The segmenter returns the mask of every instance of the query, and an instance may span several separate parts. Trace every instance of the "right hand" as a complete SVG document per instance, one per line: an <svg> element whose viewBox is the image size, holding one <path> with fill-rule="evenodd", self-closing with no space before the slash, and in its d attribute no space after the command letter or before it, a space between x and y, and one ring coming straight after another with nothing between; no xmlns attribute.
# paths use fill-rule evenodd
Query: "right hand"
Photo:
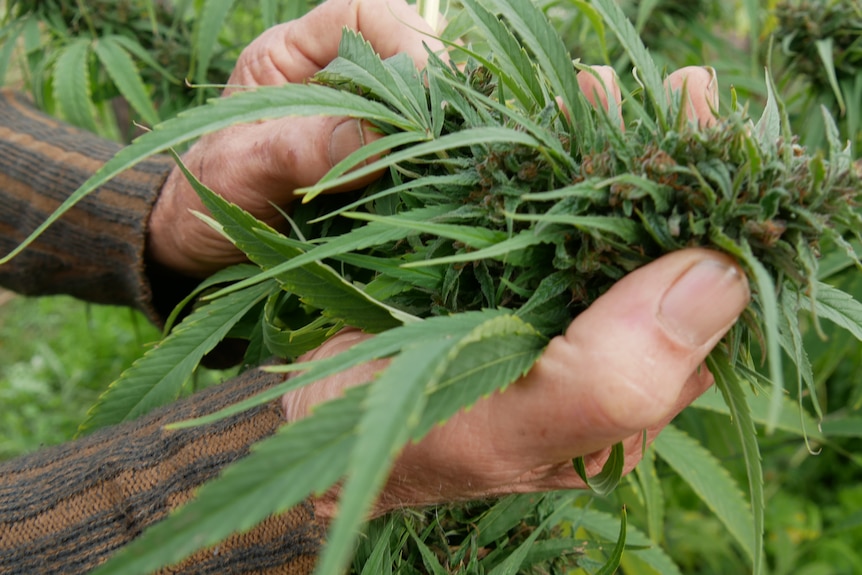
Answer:
<svg viewBox="0 0 862 575"><path fill-rule="evenodd" d="M202 137L183 157L184 164L207 186L261 220L277 228L284 228L284 218L275 206L286 208L295 200L294 190L314 184L343 158L378 136L357 120L340 117L287 117L264 122L236 125ZM416 11L402 0L328 0L301 18L273 27L262 34L242 52L224 94L229 95L241 86L248 88L305 82L336 57L344 26L359 32L383 58L405 51L419 68L424 67L428 57L422 42L437 52L444 47L430 36L432 32ZM192 214L191 210L207 212L179 169L175 167L166 181L149 221L148 256L168 268L187 276L204 277L224 267L244 260L244 255L226 239ZM351 182L350 189L357 189L373 181L372 177Z"/></svg>

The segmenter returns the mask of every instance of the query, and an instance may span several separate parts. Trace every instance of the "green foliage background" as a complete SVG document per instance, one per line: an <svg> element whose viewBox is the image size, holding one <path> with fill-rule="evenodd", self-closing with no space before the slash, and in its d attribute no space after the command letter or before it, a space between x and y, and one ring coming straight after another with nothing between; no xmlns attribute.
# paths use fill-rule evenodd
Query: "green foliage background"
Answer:
<svg viewBox="0 0 862 575"><path fill-rule="evenodd" d="M44 109L119 140L131 136L130 119L153 124L203 100L216 90L186 88L183 77L199 84L223 82L239 49L272 22L302 14L309 7L301 2L105 0L105 9L63 1L9 0L0 34L0 79L25 86ZM439 511L432 517L410 514L370 525L368 541L359 545L354 569L376 574L374 541L387 542L388 552L402 551L401 571L438 572L433 561L479 573L469 547L499 550L500 561L484 564L496 567L544 521L565 508L568 532L558 530L529 547L532 573L597 573L619 533L619 508L626 505L630 545L658 544L683 573L736 573L748 570L746 556L722 522L687 481L682 480L665 460L650 458L609 497L561 494L508 498L490 509L488 504ZM778 11L774 2L679 2L657 0L623 3L661 67L708 64L716 68L726 103L731 84L757 117L767 98L762 69L769 63L796 132L813 149L824 145L823 124L815 107L825 104L838 118L843 137L854 143L857 158L862 107L862 73L852 66L861 50L858 2L784 2ZM810 330L805 334L825 418L819 455L812 455L798 433L781 430L760 437L767 499L766 544L770 573L811 575L862 573L862 382L862 351L855 339L837 331L824 343ZM92 308L64 299L36 301L15 298L0 305L0 398L4 412L0 456L8 457L70 438L97 394L157 336L154 331L126 311ZM744 486L745 467L726 415L706 409L686 411L674 425L710 449L725 470ZM588 63L603 61L591 23L565 2L545 2L544 6L575 56ZM830 61L823 51L798 53L791 30L783 28L782 12L812 23L806 34L825 29L829 35L808 40L805 45L842 37L842 62ZM111 36L136 62L137 75L117 77L91 40ZM621 572L632 574L674 572L662 559L637 550L623 554ZM830 280L862 300L862 281L848 270L823 265ZM481 520L486 533L492 520L507 526L496 541L473 539L459 546L457 535L469 533L471 524ZM67 81L54 71L59 61L89 70L86 83ZM569 561L558 540L567 537L592 541ZM156 40L173 43L175 70L159 62ZM821 21L829 5L851 6L834 27ZM117 14L120 7L138 15L122 21L95 22L99 14ZM79 101L82 90L90 106L67 109L58 102ZM612 64L627 78L629 62L622 56ZM808 79L806 71L832 69L835 73ZM453 18L450 34L456 35L461 20ZM621 51L609 45L610 55ZM595 544L597 537L611 543Z"/></svg>

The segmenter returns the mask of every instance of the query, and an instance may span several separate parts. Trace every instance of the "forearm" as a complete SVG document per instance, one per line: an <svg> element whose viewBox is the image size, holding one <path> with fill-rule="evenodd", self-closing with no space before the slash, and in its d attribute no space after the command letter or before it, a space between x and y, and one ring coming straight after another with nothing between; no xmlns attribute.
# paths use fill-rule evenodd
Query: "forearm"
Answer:
<svg viewBox="0 0 862 575"><path fill-rule="evenodd" d="M149 276L160 271L148 268L145 251L148 218L163 183L174 164L167 156L156 156L124 172L83 200L46 231L40 238L9 263L0 267L0 285L24 294L41 295L64 293L92 302L131 306L140 309L156 321L176 299L170 292L188 290L190 284L158 286L164 305L153 305ZM65 199L120 149L119 145L66 125L35 110L22 96L0 90L0 254L7 254L54 211Z"/></svg>
<svg viewBox="0 0 862 575"><path fill-rule="evenodd" d="M164 424L213 412L280 381L279 376L252 371L232 381L155 412L135 422L103 430L91 436L0 465L0 573L84 573L102 562L146 528L192 497L194 488L218 474L222 468L246 454L251 444L273 433L284 420L278 401L212 424L185 430L165 431ZM184 563L182 572L211 573L244 572L310 574L325 528L315 517L311 504L304 504L266 522L242 537L234 536L219 545L218 553L203 550Z"/></svg>

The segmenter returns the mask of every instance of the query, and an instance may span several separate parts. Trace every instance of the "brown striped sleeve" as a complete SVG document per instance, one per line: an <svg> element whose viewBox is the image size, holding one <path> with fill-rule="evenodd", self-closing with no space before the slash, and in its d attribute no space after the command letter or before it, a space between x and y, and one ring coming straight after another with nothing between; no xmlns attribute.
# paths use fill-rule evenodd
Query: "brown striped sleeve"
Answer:
<svg viewBox="0 0 862 575"><path fill-rule="evenodd" d="M11 262L0 267L0 285L17 292L31 295L68 294L92 302L131 306L140 309L157 323L160 314L154 309L144 257L146 224L159 190L173 165L170 158L158 155L123 173L87 197L46 231L39 239ZM119 150L119 145L62 123L35 110L22 95L0 90L0 254L7 254L58 207L72 192ZM189 290L189 284L160 286L165 292ZM170 305L169 300L159 311L163 314Z"/></svg>
<svg viewBox="0 0 862 575"><path fill-rule="evenodd" d="M0 464L0 574L83 574L106 560L116 550L192 496L194 488L216 475L221 468L247 453L250 444L273 433L283 419L278 401L209 425L184 430L166 431L163 427L166 423L214 412L279 381L278 375L251 372L233 381L205 391L129 424L105 429L83 439ZM324 525L315 518L312 503L305 503L283 514L271 517L248 533L233 536L211 549L203 551L164 573L228 574L310 574L324 534Z"/></svg>

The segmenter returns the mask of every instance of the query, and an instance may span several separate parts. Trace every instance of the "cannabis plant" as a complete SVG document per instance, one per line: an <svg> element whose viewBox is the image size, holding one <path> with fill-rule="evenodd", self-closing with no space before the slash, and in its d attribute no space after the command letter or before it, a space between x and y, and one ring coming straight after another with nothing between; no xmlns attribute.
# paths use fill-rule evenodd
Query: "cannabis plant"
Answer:
<svg viewBox="0 0 862 575"><path fill-rule="evenodd" d="M755 122L736 100L713 128L699 128L686 118L684 91L668 101L660 72L621 10L613 0L577 4L595 23L598 35L611 30L637 69L638 87L627 95L626 130L620 128L620 110L594 111L578 89L575 66L555 30L530 0L463 0L463 9L488 52L455 45L467 62L454 66L431 54L427 69L419 73L405 54L383 61L360 36L345 31L338 57L309 84L257 89L214 101L162 124L119 154L79 190L45 225L85 194L146 156L231 124L292 115L347 115L374 123L382 138L346 158L317 184L304 190L304 202L292 213L293 233L284 236L217 196L186 173L209 211L204 217L246 253L253 264L227 270L205 282L202 301L179 328L107 389L84 426L92 428L130 418L175 399L202 355L229 332L249 339L248 363L276 354L290 361L349 324L378 334L335 358L280 368L301 373L261 395L202 420L221 418L371 359L390 358L389 366L371 383L354 389L257 445L252 454L203 487L197 500L146 533L98 572L145 572L182 559L195 549L221 541L238 525L250 526L344 480L339 508L317 571L338 574L349 561L361 523L382 487L395 452L479 398L507 386L531 368L548 340L622 276L670 251L703 245L734 255L749 276L754 298L743 318L707 360L725 405L712 398L710 408L732 414L750 480L748 501L716 459L672 425L655 442L656 451L716 513L759 574L763 569L764 492L754 413L768 396L763 420L769 429L778 425L785 402L782 351L794 364L798 388L816 395L813 371L803 348L798 314L832 321L862 340L862 304L818 279L818 257L823 245L837 246L847 261L859 264L852 242L862 230L858 206L861 175L828 114L822 115L831 144L828 154L806 152L789 132L787 116L768 76L766 112ZM552 532L548 550L579 524L601 533L602 517L572 504L575 494L552 494L542 498L510 497L475 516L497 526L505 559L483 564L468 544L450 557L476 572L512 573L525 564L527 550L544 529ZM375 536L359 546L372 565L403 551L407 537L428 570L436 572L427 532L470 522L455 509L450 519L428 524L409 520L370 529ZM320 193L382 169L384 178L351 202ZM604 493L620 481L622 454L618 445L595 484ZM603 573L614 572L627 541L624 518L618 528ZM660 554L652 565L660 571L671 561ZM520 538L512 532L531 517ZM389 545L396 530L402 546Z"/></svg>
<svg viewBox="0 0 862 575"><path fill-rule="evenodd" d="M837 83L855 79L862 70L862 5L855 1L837 0L783 0L776 5L774 14L777 21L776 36L795 71L805 75L821 91L828 91L835 88Z"/></svg>
<svg viewBox="0 0 862 575"><path fill-rule="evenodd" d="M5 4L6 14L0 18L0 81L2 85L10 62L20 61L24 81L37 105L51 113L91 131L127 140L135 122L151 126L217 93L209 85L223 80L230 74L238 47L247 44L262 30L261 22L248 26L232 26L228 37L221 33L235 1L210 0L195 7L191 2L167 0L102 0L83 2L63 0L10 0ZM278 18L274 0L260 0L263 24L270 27ZM295 2L292 11L301 10L296 16L303 14L308 3Z"/></svg>
<svg viewBox="0 0 862 575"><path fill-rule="evenodd" d="M862 5L856 0L783 0L774 7L775 26L774 35L786 60L786 66L791 78L799 76L806 79L812 88L809 98L815 98L831 108L840 121L839 126L856 147L862 144L862 119L859 114L862 107Z"/></svg>

